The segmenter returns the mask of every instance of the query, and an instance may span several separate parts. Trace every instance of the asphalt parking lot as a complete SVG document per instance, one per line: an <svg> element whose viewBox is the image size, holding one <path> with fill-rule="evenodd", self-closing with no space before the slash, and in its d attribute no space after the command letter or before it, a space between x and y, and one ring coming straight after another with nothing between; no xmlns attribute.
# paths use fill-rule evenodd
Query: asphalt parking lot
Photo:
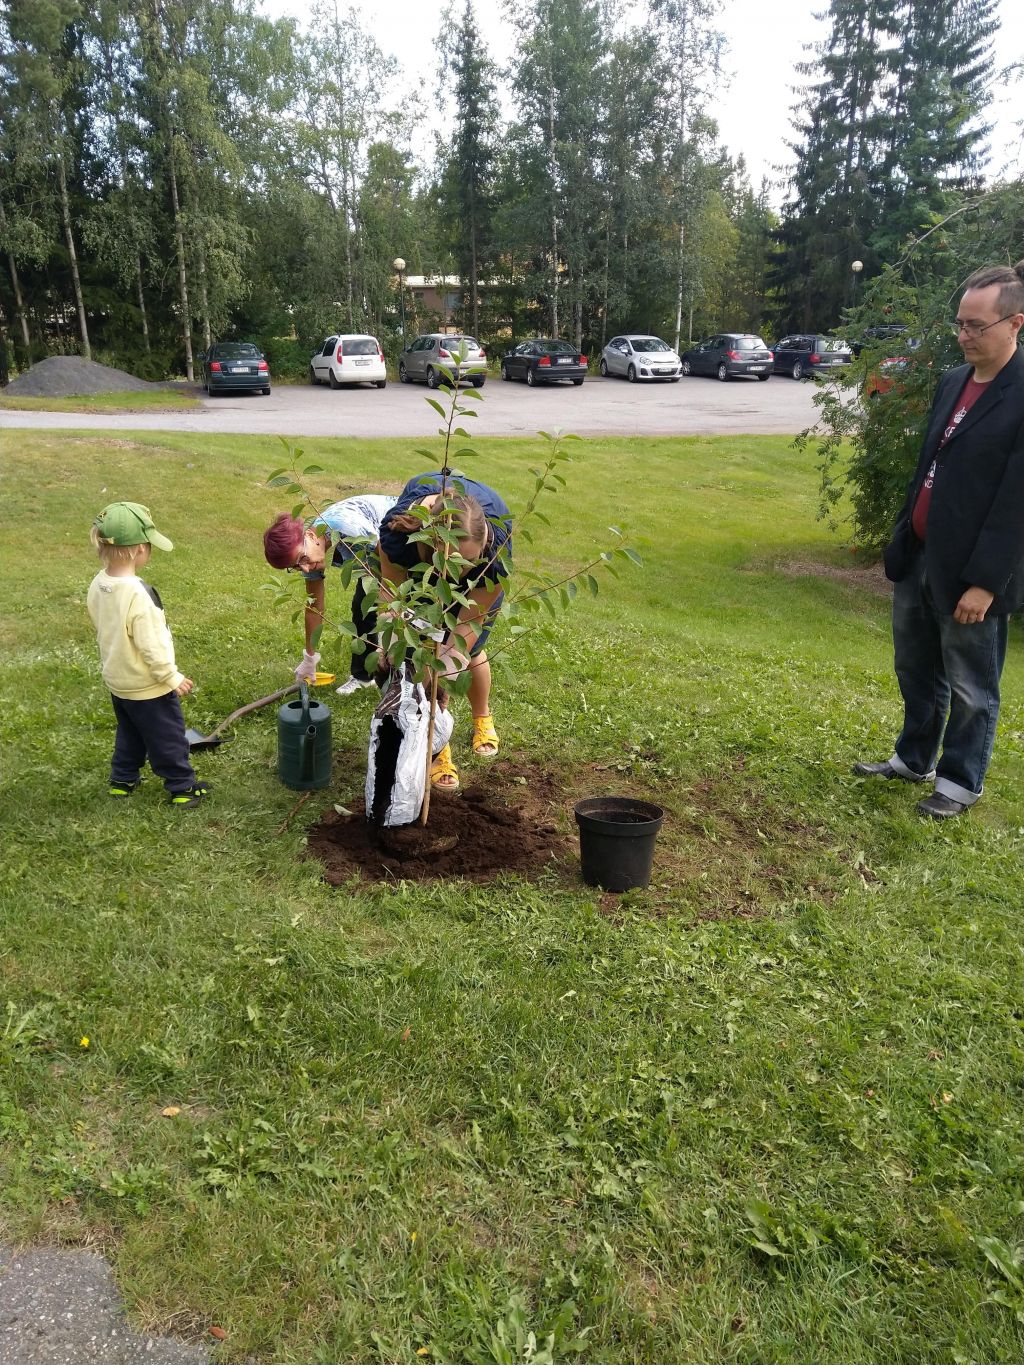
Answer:
<svg viewBox="0 0 1024 1365"><path fill-rule="evenodd" d="M672 383L629 384L626 380L592 376L581 387L565 384L532 388L489 377L480 404L465 400L478 414L468 425L476 435L531 435L539 430L571 432L584 436L612 435L791 434L814 423L816 382L775 375L768 383L742 377L724 384L716 379L691 377ZM403 386L392 380L384 390L356 386L333 391L325 387L276 385L269 397L252 394L202 398L201 407L195 411L94 414L0 411L0 428L167 430L199 434L240 434L296 436L415 437L435 434L439 418L424 400L428 391L421 385Z"/></svg>

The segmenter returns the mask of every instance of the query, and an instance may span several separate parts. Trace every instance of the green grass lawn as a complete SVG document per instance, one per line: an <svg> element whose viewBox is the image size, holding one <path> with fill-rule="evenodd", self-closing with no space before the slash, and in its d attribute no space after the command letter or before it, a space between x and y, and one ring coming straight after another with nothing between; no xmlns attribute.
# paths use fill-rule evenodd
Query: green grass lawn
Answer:
<svg viewBox="0 0 1024 1365"><path fill-rule="evenodd" d="M0 410L19 410L94 413L119 413L173 411L199 407L199 400L194 393L180 393L173 390L135 391L55 397L36 397L6 394L0 391Z"/></svg>
<svg viewBox="0 0 1024 1365"><path fill-rule="evenodd" d="M21 434L4 444L0 632L0 1003L0 1239L98 1245L110 1254L136 1323L201 1336L215 1323L227 1333L216 1358L313 1364L431 1360L470 1365L582 1361L592 1365L992 1365L1024 1353L1024 1057L1020 920L1024 842L1024 656L1014 625L995 757L984 801L955 825L920 823L911 789L850 779L853 758L888 756L898 716L885 597L814 517L816 473L781 437L587 441L520 563L572 567L624 526L645 557L534 638L529 659L497 677L494 705L505 754L551 770L565 785L564 830L575 798L609 790L653 798L668 809L650 890L611 899L553 871L540 882L327 887L303 855L304 830L321 812L361 791L369 700L329 695L337 742L336 781L285 823L296 796L276 782L273 710L243 721L236 742L197 763L216 788L206 808L173 813L153 780L123 806L105 796L113 724L84 600L96 564L86 538L93 513L116 498L144 501L177 548L149 566L175 633L179 663L200 685L185 712L199 729L289 681L300 651L300 628L269 604L259 535L281 505L262 483L282 452L273 439ZM433 463L403 441L305 441L323 497L391 487ZM473 472L522 505L540 443L482 439ZM453 742L461 766L474 771L464 719Z"/></svg>

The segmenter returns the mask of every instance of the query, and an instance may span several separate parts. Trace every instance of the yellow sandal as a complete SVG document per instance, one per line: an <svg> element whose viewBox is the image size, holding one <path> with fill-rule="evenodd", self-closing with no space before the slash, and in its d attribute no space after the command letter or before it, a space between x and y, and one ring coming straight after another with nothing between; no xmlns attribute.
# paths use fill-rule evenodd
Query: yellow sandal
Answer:
<svg viewBox="0 0 1024 1365"><path fill-rule="evenodd" d="M472 746L474 754L478 757L484 759L491 759L497 756L499 748L499 738L495 729L492 715L473 718L473 729Z"/></svg>
<svg viewBox="0 0 1024 1365"><path fill-rule="evenodd" d="M433 789L446 794L450 794L458 791L460 784L458 772L452 760L450 745L446 744L436 756L432 763L430 773L431 784Z"/></svg>

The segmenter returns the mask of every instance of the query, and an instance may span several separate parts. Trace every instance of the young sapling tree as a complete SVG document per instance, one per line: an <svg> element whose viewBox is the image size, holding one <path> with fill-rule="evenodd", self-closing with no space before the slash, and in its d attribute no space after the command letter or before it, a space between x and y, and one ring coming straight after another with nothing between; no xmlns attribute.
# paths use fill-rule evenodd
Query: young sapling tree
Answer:
<svg viewBox="0 0 1024 1365"><path fill-rule="evenodd" d="M480 458L462 421L477 414L467 403L484 401L479 391L471 387L460 394L456 367L444 366L444 377L437 391L446 402L431 395L425 400L443 421L437 432L442 441L441 483L437 498L409 509L421 525L409 533L409 542L422 546L421 560L399 584L384 579L373 541L346 541L353 553L340 567L343 585L361 584L364 614L376 616L374 635L361 634L354 620L339 621L335 628L354 653L376 652L380 667L394 668L405 661L429 694L428 745L420 822L425 824L429 813L435 718L442 686L463 696L471 686L473 662L458 646L458 627L478 620L465 578L493 586L495 560L480 565L462 555L461 544L467 534L458 523L458 498L465 486L456 464ZM611 527L616 544L598 551L588 562L557 578L517 566L514 578L509 573L499 611L506 641L489 652L492 658L536 630L544 611L554 618L578 596L580 587L594 595L598 593L597 569L613 574L622 559L641 566L643 560L618 527ZM530 470L534 484L523 510L512 517L512 538L532 541L531 522L552 525L538 503L568 486L562 469L572 461L566 445L579 439L570 434L540 432L545 444L544 461ZM291 460L268 476L267 486L301 496L292 513L297 517L312 508L312 525L328 542L328 559L339 536L316 517L323 511L309 490L308 481L324 471L317 464L300 467L303 451L285 444ZM276 578L268 587L279 604L295 602L287 583ZM323 618L313 634L315 649L328 622ZM425 448L416 451L433 465L437 454ZM313 599L306 597L304 608L313 609Z"/></svg>

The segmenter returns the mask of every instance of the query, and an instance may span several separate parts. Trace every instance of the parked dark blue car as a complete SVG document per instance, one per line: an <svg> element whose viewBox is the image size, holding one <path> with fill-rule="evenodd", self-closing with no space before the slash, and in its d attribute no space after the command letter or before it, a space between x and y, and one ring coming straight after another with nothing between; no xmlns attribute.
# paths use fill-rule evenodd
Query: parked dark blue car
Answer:
<svg viewBox="0 0 1024 1365"><path fill-rule="evenodd" d="M201 356L202 384L211 397L219 393L244 390L269 395L271 391L271 378L268 364L262 352L252 343L238 342L218 342Z"/></svg>

